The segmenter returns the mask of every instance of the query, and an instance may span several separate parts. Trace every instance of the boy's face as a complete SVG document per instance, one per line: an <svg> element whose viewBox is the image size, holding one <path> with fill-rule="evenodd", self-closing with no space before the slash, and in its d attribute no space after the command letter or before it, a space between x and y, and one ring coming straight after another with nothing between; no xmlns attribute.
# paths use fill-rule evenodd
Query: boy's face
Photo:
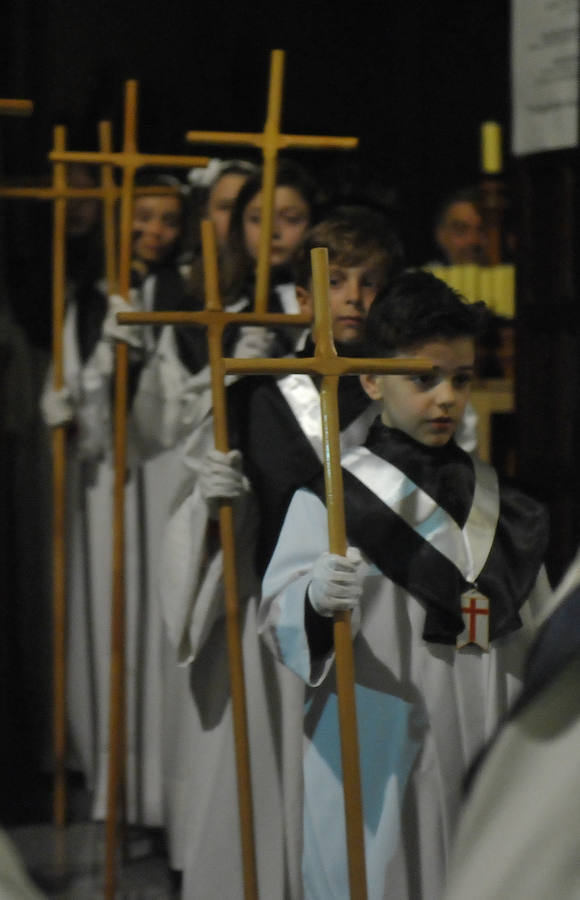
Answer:
<svg viewBox="0 0 580 900"><path fill-rule="evenodd" d="M452 437L464 413L469 394L474 368L474 340L470 337L435 338L404 352L397 353L398 357L430 359L437 372L409 375L361 376L362 385L372 399L382 401L382 420L387 425L400 430L424 445L432 447L444 446Z"/></svg>
<svg viewBox="0 0 580 900"><path fill-rule="evenodd" d="M371 258L365 265L351 266L330 264L330 283L329 298L334 340L343 343L352 343L361 341L364 336L364 329L368 312L377 292L381 280L384 275L384 262L377 258L374 262ZM303 312L313 312L313 298L311 292L298 287L297 294Z"/></svg>

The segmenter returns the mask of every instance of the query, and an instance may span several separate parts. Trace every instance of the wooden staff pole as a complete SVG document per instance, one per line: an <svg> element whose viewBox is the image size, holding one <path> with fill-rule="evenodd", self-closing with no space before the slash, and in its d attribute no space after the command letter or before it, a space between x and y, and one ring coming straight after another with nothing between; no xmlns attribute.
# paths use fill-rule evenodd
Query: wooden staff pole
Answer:
<svg viewBox="0 0 580 900"><path fill-rule="evenodd" d="M101 186L104 192L102 212L103 220L104 256L107 292L111 293L117 290L116 265L116 253L117 245L116 241L115 206L117 191L113 175L113 166L108 163L101 166ZM111 123L107 121L100 121L99 126L99 142L101 152L106 154L112 152L112 134Z"/></svg>
<svg viewBox="0 0 580 900"><path fill-rule="evenodd" d="M350 894L352 900L366 900L367 894L363 815L355 694L355 674L350 611L335 613L333 626L335 649L338 709L341 749ZM339 410L338 405L338 376L324 375L321 389L321 408L324 454L324 468L330 552L345 556L347 548L341 463ZM337 356L333 338L328 295L329 291L329 276L328 253L327 248L315 248L311 252L316 319L316 354L326 358Z"/></svg>
<svg viewBox="0 0 580 900"><path fill-rule="evenodd" d="M66 817L66 573L65 517L66 479L66 425L60 425L52 430L53 468L53 603L54 637L53 676L54 730L54 821L57 826L64 826ZM66 173L64 163L54 163L53 187L61 196L56 197L53 204L53 271L52 275L53 301L52 330L53 386L56 391L62 389L64 382L63 338L65 307L65 281L66 257L65 248L66 202L64 195L66 188ZM54 148L64 151L66 143L66 128L58 125L54 130Z"/></svg>
<svg viewBox="0 0 580 900"><path fill-rule="evenodd" d="M125 491L127 444L128 345L118 340L116 347L114 439L113 547L112 570L110 699L109 722L109 745L105 864L105 895L108 900L114 900L116 884L116 857L118 830L118 818L125 772L126 727L125 716L125 643L126 621L125 598ZM121 296L129 300L132 239L133 188L135 165L128 162L123 171L121 206L119 285ZM129 81L126 86L124 128L124 151L130 157L136 153L137 103L137 82Z"/></svg>
<svg viewBox="0 0 580 900"><path fill-rule="evenodd" d="M255 837L245 683L235 550L233 500L223 499L219 506L220 533L223 553L226 625L238 791L240 832L243 865L244 897L248 900L255 900L258 896L258 889L255 848ZM213 408L214 441L216 448L225 453L229 451L222 351L222 327L208 328L208 342ZM218 283L217 250L214 226L210 221L202 221L202 245L208 310L221 311Z"/></svg>
<svg viewBox="0 0 580 900"><path fill-rule="evenodd" d="M263 156L264 160L262 183L260 239L259 243L256 280L255 309L258 314L267 312L269 294L271 242L273 228L274 198L276 182L278 147L278 137L280 133L284 64L284 53L280 50L272 51L267 114L264 132Z"/></svg>

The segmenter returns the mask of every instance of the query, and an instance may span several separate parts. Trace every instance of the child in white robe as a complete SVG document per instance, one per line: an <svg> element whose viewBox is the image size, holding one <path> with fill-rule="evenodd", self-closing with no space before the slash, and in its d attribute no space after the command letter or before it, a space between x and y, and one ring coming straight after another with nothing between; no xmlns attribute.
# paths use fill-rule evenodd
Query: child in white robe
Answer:
<svg viewBox="0 0 580 900"><path fill-rule="evenodd" d="M291 376L287 379L245 378L228 388L228 404L232 412L232 442L240 448L259 500L260 556L254 568L257 518L245 518L241 506L236 517L242 583L244 656L247 676L260 890L266 896L300 897L302 683L272 659L257 637L256 611L259 583L256 575L275 540L294 489L320 469L321 430L319 392L311 376ZM214 452L202 465L204 444L209 435L200 429L193 439L202 475L194 489L174 514L166 533L162 588L170 636L182 664L189 662L190 713L182 712L182 734L187 766L175 743L172 748L174 811L178 801L189 805L188 827L184 831L184 897L194 897L197 883L208 895L236 897L242 892L237 819L231 796L236 787L228 688L221 577L221 554L211 557L203 570L203 542L208 516L207 502L218 496L233 476L230 458ZM400 268L403 259L399 243L385 217L364 207L344 207L336 210L310 231L295 268L298 299L304 311L312 311L309 247L329 245L332 268L331 307L337 341L352 353L361 342L366 314L380 282ZM340 398L345 447L361 443L376 412L369 414L370 401L352 378ZM215 862L225 852L235 864L227 872ZM311 341L299 356L312 354ZM170 832L179 831L175 815Z"/></svg>
<svg viewBox="0 0 580 900"><path fill-rule="evenodd" d="M373 355L429 358L435 371L420 375L364 376L361 380L369 396L382 405L382 421L373 426L366 444L343 457L346 523L350 547L345 557L328 554L328 533L322 478L294 496L264 582L259 627L275 655L311 687L305 709L305 796L303 868L307 900L349 897L331 617L337 610L352 609L368 890L371 900L433 900L441 895L449 846L455 825L462 778L472 758L492 731L518 686L537 608L550 595L542 564L548 530L542 508L513 488L499 488L494 471L460 449L453 438L469 397L479 312L428 273L408 273L378 294L367 319L367 334Z"/></svg>

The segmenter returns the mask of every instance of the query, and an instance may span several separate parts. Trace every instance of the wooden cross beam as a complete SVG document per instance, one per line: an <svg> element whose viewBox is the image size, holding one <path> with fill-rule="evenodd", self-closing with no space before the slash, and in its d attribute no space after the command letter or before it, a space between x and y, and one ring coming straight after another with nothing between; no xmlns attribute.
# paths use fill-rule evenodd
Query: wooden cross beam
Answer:
<svg viewBox="0 0 580 900"><path fill-rule="evenodd" d="M256 281L255 310L261 314L267 311L270 276L270 248L273 226L274 193L275 189L278 153L280 149L294 148L311 149L354 149L358 144L358 138L282 134L280 130L284 63L284 51L274 49L271 56L270 76L266 120L263 132L258 133L197 131L189 131L186 135L187 141L211 144L225 144L256 147L262 150L263 158L261 228Z"/></svg>
<svg viewBox="0 0 580 900"><path fill-rule="evenodd" d="M0 115L11 116L27 116L31 115L34 109L34 105L31 100L19 99L6 99L2 98L0 101Z"/></svg>
<svg viewBox="0 0 580 900"><path fill-rule="evenodd" d="M214 409L216 448L227 451L224 378L227 373L242 375L303 373L322 376L321 407L323 430L325 479L331 552L346 554L346 542L340 449L337 389L339 376L365 373L400 374L432 371L430 361L398 359L362 359L338 357L333 341L328 292L329 283L328 254L324 247L311 250L315 307L315 356L308 358L257 359L221 358L222 330L230 322L259 324L300 323L307 317L252 312L232 313L222 312L217 296L217 258L214 241L209 247L207 223L203 223L204 255L208 300L205 310L200 312L128 313L117 315L120 324L197 324L208 328ZM343 770L350 892L352 898L363 900L367 897L364 840L354 685L354 667L349 613L337 613L334 620L334 632ZM238 637L231 640L239 641L239 619L235 570L231 501L223 501L220 510L220 522L223 545L228 641L237 628ZM235 666L230 655L233 703L235 694L243 695L243 674L240 643ZM241 730L236 735L236 752L243 755L247 741Z"/></svg>

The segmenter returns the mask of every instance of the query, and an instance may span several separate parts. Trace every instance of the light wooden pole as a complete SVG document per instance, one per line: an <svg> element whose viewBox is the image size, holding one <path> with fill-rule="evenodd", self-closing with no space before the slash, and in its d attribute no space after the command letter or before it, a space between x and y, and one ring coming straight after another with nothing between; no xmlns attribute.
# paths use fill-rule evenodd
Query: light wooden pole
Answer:
<svg viewBox="0 0 580 900"><path fill-rule="evenodd" d="M283 50L273 50L271 56L271 62L266 120L263 133L190 131L185 135L188 141L209 144L225 144L260 148L263 155L261 226L254 309L261 314L267 311L270 279L270 249L273 226L273 215L278 153L282 149L341 149L348 150L356 148L359 139L352 137L338 137L282 134L280 130L282 103L284 63L285 56Z"/></svg>
<svg viewBox="0 0 580 900"><path fill-rule="evenodd" d="M54 821L57 826L64 826L66 818L66 579L65 501L66 489L66 424L52 429L53 469L53 614L54 642L53 665L54 745ZM65 307L66 251L65 231L66 227L66 167L62 164L55 164L53 172L53 185L55 196L53 201L52 346L53 372L53 386L58 392L64 385L63 339ZM63 126L56 126L54 134L54 147L59 150L65 149L66 131Z"/></svg>
<svg viewBox="0 0 580 900"><path fill-rule="evenodd" d="M52 344L53 388L60 391L64 384L64 356L63 337L66 296L66 218L67 200L75 198L95 198L103 201L105 212L105 265L108 279L114 279L115 236L114 231L114 206L120 190L114 185L110 166L103 166L101 187L75 188L67 184L66 163L53 162L52 184L44 186L0 186L0 196L13 199L24 199L53 202L52 305ZM66 819L66 530L66 424L52 429L53 488L53 522L52 545L53 571L53 735L54 757L54 794L53 817L56 825L64 826ZM66 128L58 125L54 130L53 153L66 153ZM111 146L111 127L109 122L101 122L99 128L101 149L106 152Z"/></svg>
<svg viewBox="0 0 580 900"><path fill-rule="evenodd" d="M233 313L221 312L213 298L202 312L125 313L118 316L120 324L196 324L208 327L214 404L222 405L223 381L227 372L242 375L303 373L322 377L321 406L323 426L325 480L329 525L330 551L345 554L346 540L340 452L337 389L339 376L367 373L398 374L431 371L432 367L429 361L398 359L362 359L338 357L334 346L328 300L328 256L325 247L312 250L316 346L314 358L238 359L221 357L221 334L226 324L300 324L309 319L305 316L251 312ZM334 631L343 771L350 893L353 900L365 900L367 894L363 823L354 690L354 669L349 612L335 615ZM237 626L239 642L239 620L230 501L222 501L220 523L223 543L225 587L229 595L226 604L228 622L228 640ZM205 253L207 283L214 297L216 281L215 245ZM232 696L243 696L243 674L241 658L230 666L232 680ZM217 449L228 449L221 426L216 438ZM247 741L241 733L236 738L236 746ZM221 408L217 415L221 421L226 419ZM226 563L226 555L232 559Z"/></svg>
<svg viewBox="0 0 580 900"><path fill-rule="evenodd" d="M114 478L111 622L111 658L107 800L105 865L105 894L107 898L114 898L116 882L116 860L118 837L118 820L125 774L126 727L125 704L125 618L125 489L127 442L127 405L128 345L118 341L116 348L114 442L115 473ZM66 153L67 162L94 162L122 167L119 264L117 276L119 292L128 302L129 298L132 243L133 200L135 172L140 168L151 165L163 167L186 167L207 165L208 157L163 155L139 153L137 145L137 108L138 86L136 81L127 81L126 86L122 153L102 152L98 154Z"/></svg>

